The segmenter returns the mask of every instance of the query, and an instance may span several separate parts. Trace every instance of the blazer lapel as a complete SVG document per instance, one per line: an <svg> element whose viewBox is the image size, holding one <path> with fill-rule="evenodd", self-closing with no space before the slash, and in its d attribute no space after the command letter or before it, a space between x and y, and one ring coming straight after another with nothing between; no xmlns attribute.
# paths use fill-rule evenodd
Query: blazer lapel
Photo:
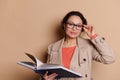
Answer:
<svg viewBox="0 0 120 80"><path fill-rule="evenodd" d="M53 49L55 50L53 51L57 51L58 58L57 56L56 58L56 62L55 60L56 64L58 64L62 65L62 47L64 40L64 38L62 39L56 44L55 44Z"/></svg>
<svg viewBox="0 0 120 80"><path fill-rule="evenodd" d="M81 59L80 58L81 54L85 53L84 52L85 46L84 44L83 46L84 42L82 38L77 38L77 46L76 47L73 55L70 63L70 69L74 68L75 65L80 65L80 61ZM55 64L59 64L63 65L62 62L62 46L65 38L61 39L57 44L56 43L53 49L56 51L57 51L58 57L57 57L55 62L57 63Z"/></svg>
<svg viewBox="0 0 120 80"><path fill-rule="evenodd" d="M75 65L78 66L76 65L80 66L80 61L81 63L80 59L81 61L80 57L82 53L83 55L84 49L82 49L86 47L83 45L83 39L81 38L77 38L77 45L71 60L70 65L70 69L76 68L74 67Z"/></svg>

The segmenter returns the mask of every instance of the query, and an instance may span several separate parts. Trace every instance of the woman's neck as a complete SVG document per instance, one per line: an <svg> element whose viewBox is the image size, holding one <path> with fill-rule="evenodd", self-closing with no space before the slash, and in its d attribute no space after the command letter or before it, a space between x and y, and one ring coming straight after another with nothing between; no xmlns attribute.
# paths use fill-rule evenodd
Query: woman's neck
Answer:
<svg viewBox="0 0 120 80"><path fill-rule="evenodd" d="M69 47L76 46L76 37L75 39L67 38L66 38L63 44L63 47Z"/></svg>

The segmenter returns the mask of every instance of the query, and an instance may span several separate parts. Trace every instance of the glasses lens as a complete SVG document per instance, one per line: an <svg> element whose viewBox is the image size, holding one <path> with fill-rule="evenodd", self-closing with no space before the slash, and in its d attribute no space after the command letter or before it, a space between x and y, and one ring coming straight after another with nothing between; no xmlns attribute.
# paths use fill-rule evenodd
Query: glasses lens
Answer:
<svg viewBox="0 0 120 80"><path fill-rule="evenodd" d="M77 30L81 30L82 29L82 25L75 24L73 23L67 22L66 24L68 28L74 28L74 26Z"/></svg>
<svg viewBox="0 0 120 80"><path fill-rule="evenodd" d="M82 25L78 25L75 27L79 30L83 29L82 28Z"/></svg>
<svg viewBox="0 0 120 80"><path fill-rule="evenodd" d="M74 27L74 24L70 23L67 23L67 27L72 28Z"/></svg>

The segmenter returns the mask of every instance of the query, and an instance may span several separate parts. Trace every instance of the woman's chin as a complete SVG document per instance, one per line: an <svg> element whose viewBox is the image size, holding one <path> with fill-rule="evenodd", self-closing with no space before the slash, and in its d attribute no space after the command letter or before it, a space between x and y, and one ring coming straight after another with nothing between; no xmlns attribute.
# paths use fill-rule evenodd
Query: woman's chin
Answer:
<svg viewBox="0 0 120 80"><path fill-rule="evenodd" d="M75 39L79 36L69 36L70 39Z"/></svg>

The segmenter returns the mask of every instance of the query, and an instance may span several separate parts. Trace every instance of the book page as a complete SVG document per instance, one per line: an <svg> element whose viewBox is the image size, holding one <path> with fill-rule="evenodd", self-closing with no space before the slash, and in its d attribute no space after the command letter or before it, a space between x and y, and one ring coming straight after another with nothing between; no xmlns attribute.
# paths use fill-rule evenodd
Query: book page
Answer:
<svg viewBox="0 0 120 80"><path fill-rule="evenodd" d="M45 64L39 65L37 69L52 69L57 68L61 68L63 67L58 64L47 64L43 63Z"/></svg>
<svg viewBox="0 0 120 80"><path fill-rule="evenodd" d="M33 63L32 62L20 61L21 62L17 62L17 64L24 66L33 70L37 69L36 68L36 65Z"/></svg>
<svg viewBox="0 0 120 80"><path fill-rule="evenodd" d="M32 55L28 53L24 53L35 62L36 66L36 68L37 68L43 64L43 62L42 62Z"/></svg>
<svg viewBox="0 0 120 80"><path fill-rule="evenodd" d="M37 66L36 66L38 70L39 66L43 65L43 62L42 62L36 58L35 57L36 61Z"/></svg>
<svg viewBox="0 0 120 80"><path fill-rule="evenodd" d="M37 63L36 58L32 55L28 53L25 53L26 55L36 63Z"/></svg>

